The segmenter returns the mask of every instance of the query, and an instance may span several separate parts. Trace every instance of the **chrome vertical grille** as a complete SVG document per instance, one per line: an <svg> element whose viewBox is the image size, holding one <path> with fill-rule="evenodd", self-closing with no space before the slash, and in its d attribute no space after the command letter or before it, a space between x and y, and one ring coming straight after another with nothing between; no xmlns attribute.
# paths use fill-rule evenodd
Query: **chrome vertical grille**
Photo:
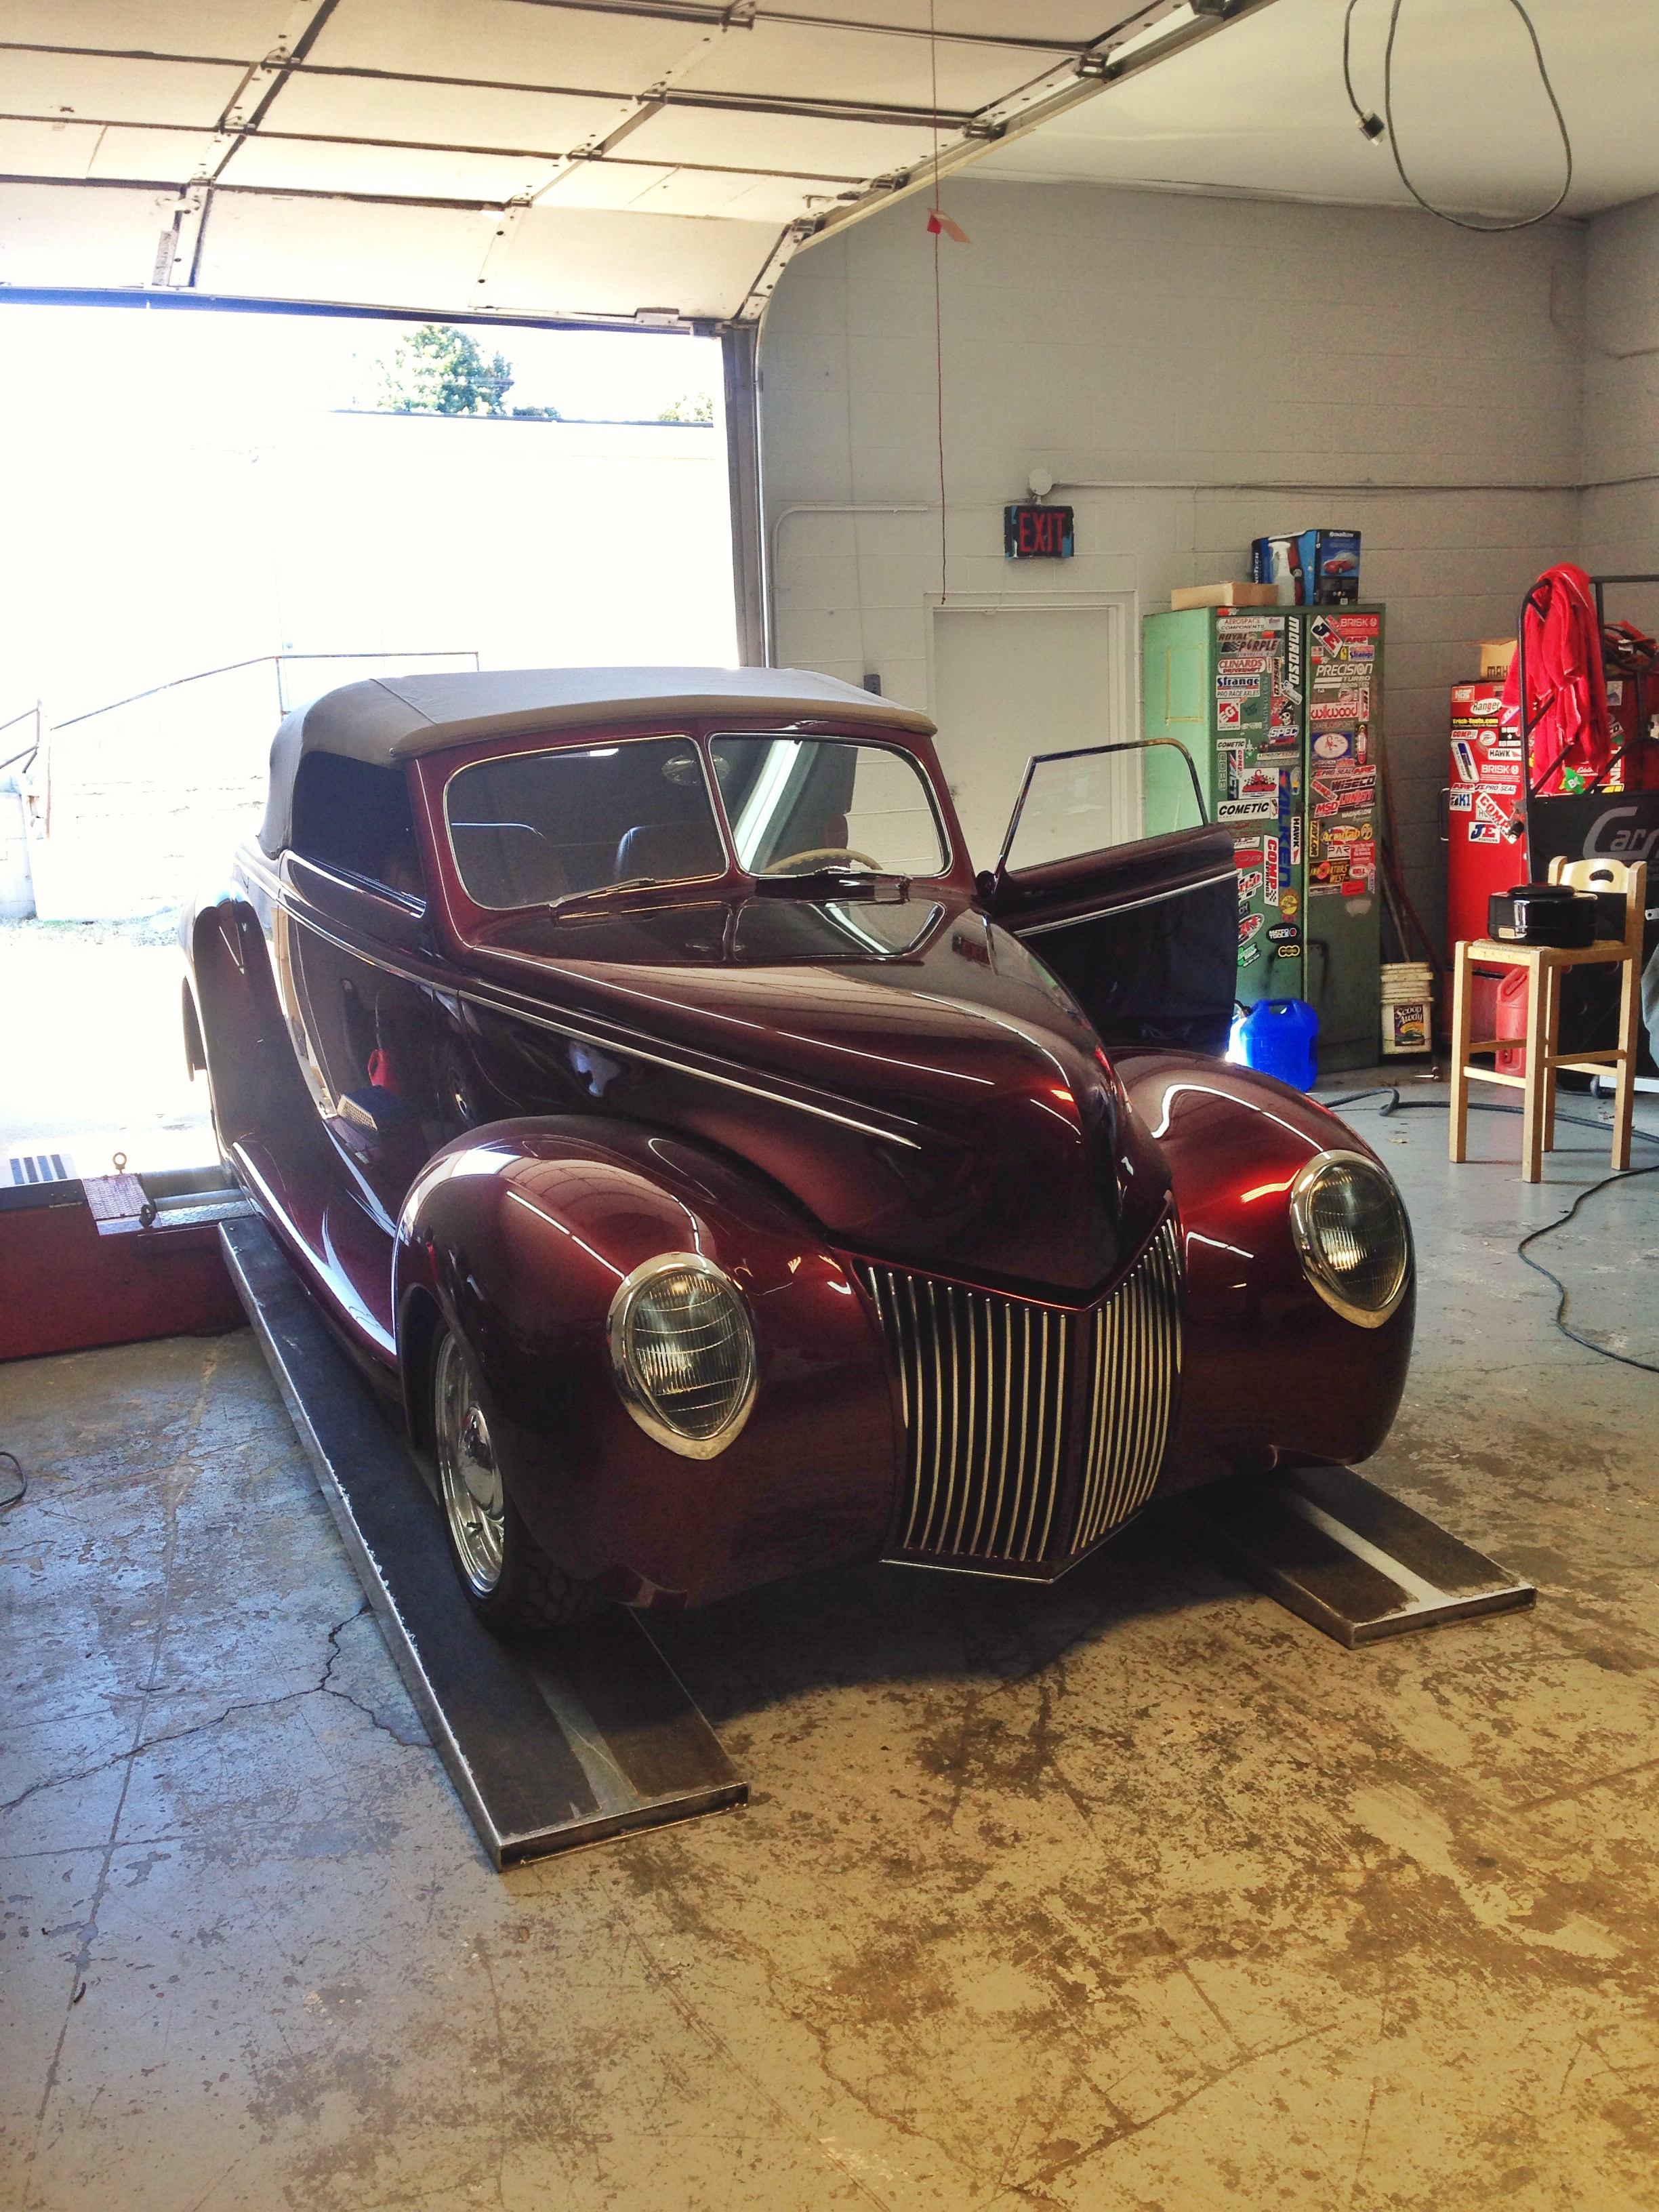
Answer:
<svg viewBox="0 0 1659 2212"><path fill-rule="evenodd" d="M1139 1508L1151 1493L1163 1461L1181 1365L1181 1283L1179 1250L1175 1224L1168 1221L1134 1270L1109 1300L1094 1312L1091 1333L1087 1452L1073 1549L1085 1548Z"/></svg>
<svg viewBox="0 0 1659 2212"><path fill-rule="evenodd" d="M1063 1312L990 1296L924 1277L867 1265L860 1271L877 1304L900 1381L908 1449L908 1479L898 1544L906 1552L1023 1562L1042 1559L1050 1539L1060 1482L1073 1317Z"/></svg>
<svg viewBox="0 0 1659 2212"><path fill-rule="evenodd" d="M1180 1367L1180 1273L1176 1228L1166 1223L1133 1272L1105 1304L1082 1316L863 1261L857 1272L875 1304L900 1385L907 1444L907 1476L896 1547L905 1553L1027 1565L1083 1550L1146 1501L1162 1465ZM1073 1401L1079 1379L1084 1393L1074 1419Z"/></svg>

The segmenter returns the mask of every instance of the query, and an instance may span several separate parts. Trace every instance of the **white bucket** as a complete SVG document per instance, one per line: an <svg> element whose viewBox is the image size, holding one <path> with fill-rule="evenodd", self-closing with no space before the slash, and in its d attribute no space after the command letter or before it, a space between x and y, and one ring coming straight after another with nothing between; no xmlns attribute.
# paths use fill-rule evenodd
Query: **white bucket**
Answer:
<svg viewBox="0 0 1659 2212"><path fill-rule="evenodd" d="M1381 1006L1382 1050L1384 1056L1424 1055L1432 1051L1432 970L1427 963L1384 963L1381 969Z"/></svg>

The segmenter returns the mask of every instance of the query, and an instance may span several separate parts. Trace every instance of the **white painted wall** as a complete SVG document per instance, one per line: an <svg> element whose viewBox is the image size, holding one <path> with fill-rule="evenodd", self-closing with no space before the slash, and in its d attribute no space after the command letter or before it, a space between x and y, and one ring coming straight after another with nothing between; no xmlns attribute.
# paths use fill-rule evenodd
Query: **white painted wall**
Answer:
<svg viewBox="0 0 1659 2212"><path fill-rule="evenodd" d="M1363 531L1364 593L1389 607L1388 730L1408 880L1431 927L1438 929L1443 888L1435 796L1444 781L1449 684L1475 673L1474 641L1510 631L1519 596L1543 565L1577 550L1577 493L1407 496L1078 491L1076 558L1017 567L1002 559L1000 510L1040 465L1059 479L1577 482L1581 471L1584 233L1565 222L1503 237L1474 237L1417 214L969 179L946 185L944 202L973 241L941 246L950 593L981 598L1132 593L1141 614L1167 607L1172 585L1247 574L1250 537L1323 523ZM874 671L891 696L927 706L930 610L940 590L933 251L921 202L908 201L796 256L775 295L762 344L763 459L776 615L775 657L859 680ZM840 504L929 504L931 512L852 517L788 510Z"/></svg>
<svg viewBox="0 0 1659 2212"><path fill-rule="evenodd" d="M1585 327L1585 477L1589 480L1659 471L1659 198L1650 198L1596 218L1588 226ZM1650 473L1647 483L1588 489L1583 496L1580 557L1593 573L1659 572L1659 480ZM1659 591L1608 594L1607 612L1637 619L1651 632L1659 628Z"/></svg>

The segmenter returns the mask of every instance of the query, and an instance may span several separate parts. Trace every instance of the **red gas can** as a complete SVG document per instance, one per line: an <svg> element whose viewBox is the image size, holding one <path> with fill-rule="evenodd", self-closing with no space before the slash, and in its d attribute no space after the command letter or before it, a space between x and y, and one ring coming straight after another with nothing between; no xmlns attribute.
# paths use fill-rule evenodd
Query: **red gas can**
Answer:
<svg viewBox="0 0 1659 2212"><path fill-rule="evenodd" d="M1507 969L1496 992L1496 1019L1492 1034L1499 1039L1514 1038L1525 1041L1529 996L1528 970L1522 967ZM1496 1071L1519 1076L1525 1073L1526 1054L1523 1041L1520 1048L1500 1049L1495 1056Z"/></svg>

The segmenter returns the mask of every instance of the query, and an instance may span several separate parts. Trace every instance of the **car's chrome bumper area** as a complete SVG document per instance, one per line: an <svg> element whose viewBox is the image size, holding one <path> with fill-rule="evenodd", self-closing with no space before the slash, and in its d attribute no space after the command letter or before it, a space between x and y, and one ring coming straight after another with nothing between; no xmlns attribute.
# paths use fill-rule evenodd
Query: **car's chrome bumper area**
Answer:
<svg viewBox="0 0 1659 2212"><path fill-rule="evenodd" d="M940 1279L861 1261L856 1272L876 1306L900 1388L906 1438L905 1480L889 1557L972 1571L1052 1580L1144 1504L1156 1485L1173 1429L1182 1360L1182 1292L1179 1231L1170 1216L1109 1297L1080 1311L991 1295Z"/></svg>

